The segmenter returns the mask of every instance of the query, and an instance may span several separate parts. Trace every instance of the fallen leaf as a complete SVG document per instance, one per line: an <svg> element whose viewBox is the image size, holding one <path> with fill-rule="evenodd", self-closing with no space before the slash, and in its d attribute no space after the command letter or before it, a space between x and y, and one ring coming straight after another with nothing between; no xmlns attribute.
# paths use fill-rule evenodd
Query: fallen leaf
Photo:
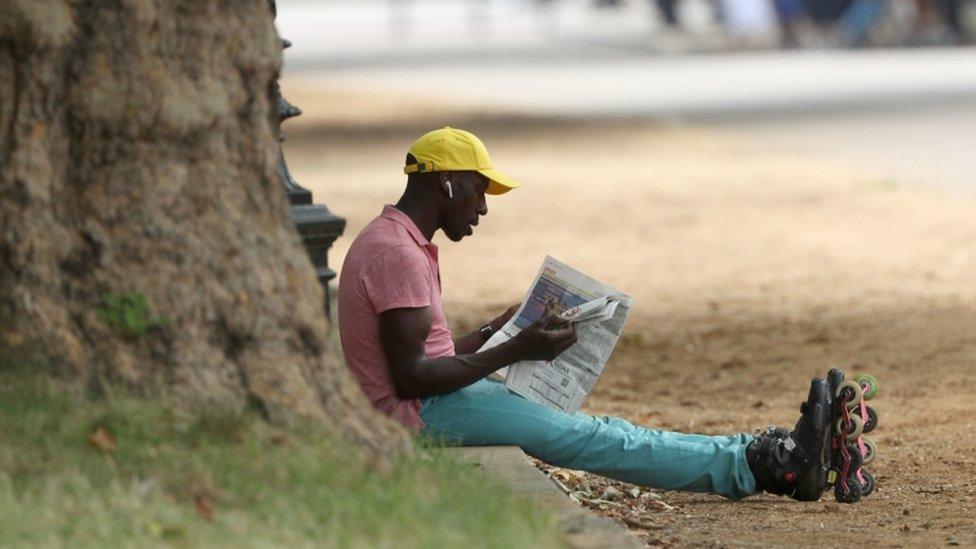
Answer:
<svg viewBox="0 0 976 549"><path fill-rule="evenodd" d="M103 427L98 427L90 434L87 440L90 445L99 450L105 452L113 452L117 447L117 441L116 437Z"/></svg>
<svg viewBox="0 0 976 549"><path fill-rule="evenodd" d="M577 493L576 495L584 505L594 508L605 510L609 509L611 507L620 508L625 507L621 504L616 502L611 502L600 499L593 499L582 497Z"/></svg>
<svg viewBox="0 0 976 549"><path fill-rule="evenodd" d="M199 494L194 497L194 501L196 509L201 518L210 521L212 521L214 517L214 512L213 503L210 497L202 494Z"/></svg>
<svg viewBox="0 0 976 549"><path fill-rule="evenodd" d="M278 431L272 431L269 436L269 442L273 445L280 445L284 444L288 441L288 437L285 433ZM477 466L478 464L474 464Z"/></svg>
<svg viewBox="0 0 976 549"><path fill-rule="evenodd" d="M564 469L554 469L549 476L571 490L576 491L581 491L590 494L592 490L584 475L575 471Z"/></svg>
<svg viewBox="0 0 976 549"><path fill-rule="evenodd" d="M553 477L550 477L554 484L562 491L567 494L571 494L572 490L568 487L561 481L557 478Z"/></svg>
<svg viewBox="0 0 976 549"><path fill-rule="evenodd" d="M678 508L663 501L651 499L652 500L648 500L648 507L657 508L655 509L666 511L670 511L678 509Z"/></svg>
<svg viewBox="0 0 976 549"><path fill-rule="evenodd" d="M663 496L657 492L649 491L645 491L639 496L643 500L647 500L651 499L656 500L663 500Z"/></svg>

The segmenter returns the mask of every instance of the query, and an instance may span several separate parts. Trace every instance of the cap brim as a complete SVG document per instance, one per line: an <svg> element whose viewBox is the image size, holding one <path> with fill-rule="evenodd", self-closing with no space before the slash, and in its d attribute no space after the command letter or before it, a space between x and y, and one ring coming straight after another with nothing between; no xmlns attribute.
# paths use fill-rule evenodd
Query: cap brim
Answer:
<svg viewBox="0 0 976 549"><path fill-rule="evenodd" d="M520 186L518 182L503 174L494 169L483 169L477 171L489 179L489 185L486 194L495 195L500 195Z"/></svg>

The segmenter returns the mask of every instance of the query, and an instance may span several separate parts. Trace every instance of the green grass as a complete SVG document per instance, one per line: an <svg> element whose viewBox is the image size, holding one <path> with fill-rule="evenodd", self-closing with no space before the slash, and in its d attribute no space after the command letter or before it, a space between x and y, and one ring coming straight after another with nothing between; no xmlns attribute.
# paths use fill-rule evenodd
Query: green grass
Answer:
<svg viewBox="0 0 976 549"><path fill-rule="evenodd" d="M313 426L282 428L269 425L255 414L218 411L194 415L176 413L162 401L148 401L117 393L100 397L64 387L45 374L0 367L0 546L184 546L487 547L529 547L562 545L550 517L473 468L427 449L399 459L391 470L379 471L334 437ZM114 449L97 449L87 438L101 426L118 440Z"/></svg>

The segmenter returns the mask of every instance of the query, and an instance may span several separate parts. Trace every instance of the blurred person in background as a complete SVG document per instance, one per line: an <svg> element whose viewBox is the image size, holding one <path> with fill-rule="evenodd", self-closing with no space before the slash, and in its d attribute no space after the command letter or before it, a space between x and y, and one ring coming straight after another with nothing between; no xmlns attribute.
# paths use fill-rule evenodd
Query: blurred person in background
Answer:
<svg viewBox="0 0 976 549"><path fill-rule="evenodd" d="M798 27L802 22L806 14L805 8L803 0L774 0L774 4L780 33L780 45L784 48L797 48L800 44L798 34Z"/></svg>
<svg viewBox="0 0 976 549"><path fill-rule="evenodd" d="M849 2L838 21L838 46L861 47L871 45L951 45L964 43L969 39L965 23L965 9L973 4L962 0L888 0L854 0ZM908 25L888 36L876 35L875 30L894 21L896 26L899 15L908 12Z"/></svg>
<svg viewBox="0 0 976 549"><path fill-rule="evenodd" d="M851 4L853 0L804 0L805 11L813 22L822 30L828 30L836 23Z"/></svg>
<svg viewBox="0 0 976 549"><path fill-rule="evenodd" d="M872 26L880 18L885 8L884 0L854 0L844 12L840 20L842 45L853 47L862 47L868 45Z"/></svg>
<svg viewBox="0 0 976 549"><path fill-rule="evenodd" d="M678 1L676 0L655 0L655 3L659 12L662 21L668 28L679 28L680 24L678 17L677 7Z"/></svg>
<svg viewBox="0 0 976 549"><path fill-rule="evenodd" d="M968 31L965 25L965 15L964 11L967 6L966 0L917 0L921 4L931 5L932 11L937 11L944 26L942 39L940 41L947 44L959 44L968 42L970 38ZM971 10L973 4L971 0L969 4Z"/></svg>

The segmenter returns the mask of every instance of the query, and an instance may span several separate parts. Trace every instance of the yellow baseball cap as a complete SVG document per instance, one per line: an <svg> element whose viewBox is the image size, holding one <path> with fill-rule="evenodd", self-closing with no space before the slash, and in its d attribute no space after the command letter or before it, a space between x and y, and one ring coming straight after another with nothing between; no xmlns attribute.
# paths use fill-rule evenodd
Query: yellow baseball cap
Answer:
<svg viewBox="0 0 976 549"><path fill-rule="evenodd" d="M486 194L498 195L518 187L519 183L494 169L485 146L479 138L467 131L447 127L426 133L415 141L408 152L416 159L416 163L405 166L403 171L407 174L441 171L476 171L490 180Z"/></svg>

